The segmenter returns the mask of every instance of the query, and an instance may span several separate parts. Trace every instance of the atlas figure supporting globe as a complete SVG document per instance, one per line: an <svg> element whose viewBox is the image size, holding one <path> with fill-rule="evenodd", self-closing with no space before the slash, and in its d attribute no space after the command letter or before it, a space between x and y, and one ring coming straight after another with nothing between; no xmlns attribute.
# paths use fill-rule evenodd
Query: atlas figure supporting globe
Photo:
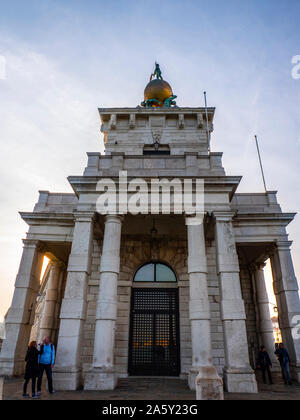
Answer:
<svg viewBox="0 0 300 420"><path fill-rule="evenodd" d="M155 63L155 69L154 73L150 77L150 81L147 85L144 92L144 100L141 104L141 106L149 108L154 107L169 107L176 106L176 102L174 100L177 96L173 94L172 89L168 82L163 79L161 71L158 63ZM156 80L152 78L156 76Z"/></svg>

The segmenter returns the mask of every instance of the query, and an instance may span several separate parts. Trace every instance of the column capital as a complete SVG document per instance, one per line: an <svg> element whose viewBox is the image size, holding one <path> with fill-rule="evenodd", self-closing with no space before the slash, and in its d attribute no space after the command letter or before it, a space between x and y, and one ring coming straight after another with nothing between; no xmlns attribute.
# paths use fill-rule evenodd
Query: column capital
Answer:
<svg viewBox="0 0 300 420"><path fill-rule="evenodd" d="M124 219L124 216L122 215L114 214L116 215L109 214L104 216L104 221L105 223L109 222L122 223Z"/></svg>
<svg viewBox="0 0 300 420"><path fill-rule="evenodd" d="M75 213L74 211L75 222L93 222L95 218L95 212L86 212L76 211Z"/></svg>
<svg viewBox="0 0 300 420"><path fill-rule="evenodd" d="M45 245L38 240L30 239L25 238L27 239L22 239L24 249L25 248L33 248L37 250L38 251L44 251L45 249Z"/></svg>
<svg viewBox="0 0 300 420"><path fill-rule="evenodd" d="M266 263L264 262L254 262L249 265L250 270L254 272L257 271L263 271L263 270L266 265Z"/></svg>
<svg viewBox="0 0 300 420"><path fill-rule="evenodd" d="M37 246L39 242L38 240L29 239L25 238L27 239L22 239L22 243L23 241L24 246L31 247L35 247Z"/></svg>
<svg viewBox="0 0 300 420"><path fill-rule="evenodd" d="M216 222L231 222L236 213L235 211L215 211L214 210L213 215L215 218Z"/></svg>
<svg viewBox="0 0 300 420"><path fill-rule="evenodd" d="M49 263L49 265L52 269L52 267L56 267L57 265L57 261L53 259L54 260L50 260Z"/></svg>
<svg viewBox="0 0 300 420"><path fill-rule="evenodd" d="M66 264L62 261L58 259L55 257L51 257L50 260L49 265L52 267L56 267L60 269L66 269Z"/></svg>
<svg viewBox="0 0 300 420"><path fill-rule="evenodd" d="M265 253L270 259L273 255L274 256L276 249L276 244L275 242L271 244L266 247L266 253Z"/></svg>
<svg viewBox="0 0 300 420"><path fill-rule="evenodd" d="M203 213L194 215L185 215L185 222L186 226L196 226L203 225L205 215L208 213L204 212Z"/></svg>
<svg viewBox="0 0 300 420"><path fill-rule="evenodd" d="M290 250L291 244L292 246L293 241L276 241L277 249L280 250Z"/></svg>

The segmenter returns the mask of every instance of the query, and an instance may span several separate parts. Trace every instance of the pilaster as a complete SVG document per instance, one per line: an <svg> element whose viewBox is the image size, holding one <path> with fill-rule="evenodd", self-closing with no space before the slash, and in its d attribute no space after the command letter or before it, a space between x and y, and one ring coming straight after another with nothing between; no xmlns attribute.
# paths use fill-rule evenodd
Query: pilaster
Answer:
<svg viewBox="0 0 300 420"><path fill-rule="evenodd" d="M217 265L217 271L219 279L221 291L221 314L223 325L225 344L225 358L224 379L226 388L228 392L257 393L257 386L255 376L249 362L249 358L245 320L246 320L244 304L242 297L239 272L239 264L236 249L232 221L234 213L229 211L227 212L214 212L216 222L215 226Z"/></svg>
<svg viewBox="0 0 300 420"><path fill-rule="evenodd" d="M34 240L24 239L23 253L15 283L15 288L12 303L6 319L6 338L3 342L0 358L0 375L19 375L23 373L24 369L24 357L28 344L32 324L34 317L36 298L40 283L40 278L43 256L43 249L40 243Z"/></svg>
<svg viewBox="0 0 300 420"><path fill-rule="evenodd" d="M55 385L56 389L71 390L77 389L81 382L80 349L82 338L82 330L83 324L86 314L86 301L88 277L90 272L91 256L93 233L94 213L80 212L76 212L72 246L67 269L67 278L65 294L62 302L60 318L60 326L57 350L57 358L55 368Z"/></svg>

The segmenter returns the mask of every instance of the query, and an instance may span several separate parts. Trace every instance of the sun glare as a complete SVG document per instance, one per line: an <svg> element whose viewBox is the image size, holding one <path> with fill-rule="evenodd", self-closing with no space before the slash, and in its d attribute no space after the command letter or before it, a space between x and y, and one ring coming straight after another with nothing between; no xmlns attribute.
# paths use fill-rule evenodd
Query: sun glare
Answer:
<svg viewBox="0 0 300 420"><path fill-rule="evenodd" d="M270 260L269 258L264 269L264 273L265 277L269 303L270 313L272 319L274 338L276 343L278 343L282 341L280 328L279 329L278 317L278 313L276 299L274 292L273 285L273 278L271 264Z"/></svg>
<svg viewBox="0 0 300 420"><path fill-rule="evenodd" d="M41 269L40 281L41 281L43 277L47 267L50 261L50 259L48 257L44 256L43 258L42 271Z"/></svg>

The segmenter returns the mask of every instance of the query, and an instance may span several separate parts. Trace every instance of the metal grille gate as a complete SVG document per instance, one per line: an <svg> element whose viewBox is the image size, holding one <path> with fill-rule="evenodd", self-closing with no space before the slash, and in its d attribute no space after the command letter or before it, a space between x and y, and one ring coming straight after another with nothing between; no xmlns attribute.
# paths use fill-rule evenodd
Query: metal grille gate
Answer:
<svg viewBox="0 0 300 420"><path fill-rule="evenodd" d="M133 288L131 300L130 335L129 342L129 375L178 376L180 372L179 319L178 289L148 288Z"/></svg>

